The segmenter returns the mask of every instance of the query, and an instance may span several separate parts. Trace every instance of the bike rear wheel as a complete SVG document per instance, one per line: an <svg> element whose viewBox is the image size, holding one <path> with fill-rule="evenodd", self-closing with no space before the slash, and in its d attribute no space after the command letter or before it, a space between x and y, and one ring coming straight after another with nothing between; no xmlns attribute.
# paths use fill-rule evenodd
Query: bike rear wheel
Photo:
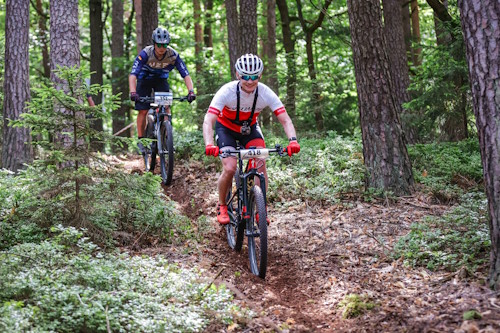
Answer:
<svg viewBox="0 0 500 333"><path fill-rule="evenodd" d="M174 163L173 133L171 124L168 120L164 120L161 126L160 135L158 139L158 144L160 161L161 177L162 175L163 184L170 185L172 180Z"/></svg>
<svg viewBox="0 0 500 333"><path fill-rule="evenodd" d="M240 218L241 214L238 210L238 199L237 195L232 196L234 191L230 190L227 196L226 201L228 209L228 214L230 218L230 223L225 226L226 230L227 240L230 247L236 251L241 251L242 246L243 242L244 232L244 224ZM235 188L237 192L238 191L237 172L234 178L233 185L237 184L236 187L232 186L231 189Z"/></svg>
<svg viewBox="0 0 500 333"><path fill-rule="evenodd" d="M267 236L266 207L263 193L260 187L255 184L251 189L249 199L249 211L250 219L247 224L247 229L246 234L248 238L248 247L250 266L252 273L264 279L266 274L267 266Z"/></svg>

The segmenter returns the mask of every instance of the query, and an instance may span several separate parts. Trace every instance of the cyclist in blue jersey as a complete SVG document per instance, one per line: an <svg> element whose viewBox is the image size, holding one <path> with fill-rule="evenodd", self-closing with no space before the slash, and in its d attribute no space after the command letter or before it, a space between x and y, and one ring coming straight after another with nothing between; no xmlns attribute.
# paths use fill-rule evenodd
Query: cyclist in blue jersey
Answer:
<svg viewBox="0 0 500 333"><path fill-rule="evenodd" d="M130 99L135 102L135 109L139 111L137 118L137 126L138 138L143 138L145 133L147 112L149 108L149 103L139 102L140 97L150 96L153 88L156 91L169 91L169 86L168 79L170 71L176 68L183 78L188 91L187 99L189 103L193 102L196 98L193 87L193 83L190 77L187 67L176 50L169 46L171 38L168 32L165 28L159 27L153 31L152 36L153 45L146 46L139 54L134 61L129 78ZM139 149L142 154L146 153L143 145L139 143Z"/></svg>

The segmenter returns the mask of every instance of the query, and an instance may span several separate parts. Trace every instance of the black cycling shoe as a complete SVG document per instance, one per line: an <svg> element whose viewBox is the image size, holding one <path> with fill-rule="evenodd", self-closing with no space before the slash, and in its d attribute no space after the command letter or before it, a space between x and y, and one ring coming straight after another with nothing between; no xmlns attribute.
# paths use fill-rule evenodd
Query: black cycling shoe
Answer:
<svg viewBox="0 0 500 333"><path fill-rule="evenodd" d="M139 154L144 155L146 154L147 150L147 148L141 143L143 142L138 142L137 146L139 151Z"/></svg>

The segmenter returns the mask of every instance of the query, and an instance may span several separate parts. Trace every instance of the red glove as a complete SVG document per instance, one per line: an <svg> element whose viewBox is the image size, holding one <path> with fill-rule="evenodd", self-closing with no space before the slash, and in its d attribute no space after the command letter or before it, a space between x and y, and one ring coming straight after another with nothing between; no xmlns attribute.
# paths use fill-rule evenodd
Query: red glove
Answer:
<svg viewBox="0 0 500 333"><path fill-rule="evenodd" d="M211 155L217 157L219 154L219 147L212 144L208 144L207 146L206 144L206 155L210 156Z"/></svg>
<svg viewBox="0 0 500 333"><path fill-rule="evenodd" d="M300 150L300 146L298 142L296 141L291 141L287 147L285 149L290 157L294 154L298 153Z"/></svg>

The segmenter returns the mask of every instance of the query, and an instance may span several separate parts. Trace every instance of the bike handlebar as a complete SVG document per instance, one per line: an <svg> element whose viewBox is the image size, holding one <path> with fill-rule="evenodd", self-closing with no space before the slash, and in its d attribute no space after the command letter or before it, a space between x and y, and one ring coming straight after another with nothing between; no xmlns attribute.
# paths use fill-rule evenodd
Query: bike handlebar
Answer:
<svg viewBox="0 0 500 333"><path fill-rule="evenodd" d="M286 150L280 146L282 145L276 144L274 148L251 148L247 149L225 150L220 152L219 155L224 158L224 157L228 157L232 155L238 155L238 157L244 160L247 160L255 158L262 159L267 159L271 153L276 153L280 156L287 156Z"/></svg>
<svg viewBox="0 0 500 333"><path fill-rule="evenodd" d="M144 97L139 97L138 101L144 103L154 103L155 101L155 97L146 96ZM180 97L174 97L171 99L176 100L181 102L186 101L187 101L187 96L184 96Z"/></svg>

